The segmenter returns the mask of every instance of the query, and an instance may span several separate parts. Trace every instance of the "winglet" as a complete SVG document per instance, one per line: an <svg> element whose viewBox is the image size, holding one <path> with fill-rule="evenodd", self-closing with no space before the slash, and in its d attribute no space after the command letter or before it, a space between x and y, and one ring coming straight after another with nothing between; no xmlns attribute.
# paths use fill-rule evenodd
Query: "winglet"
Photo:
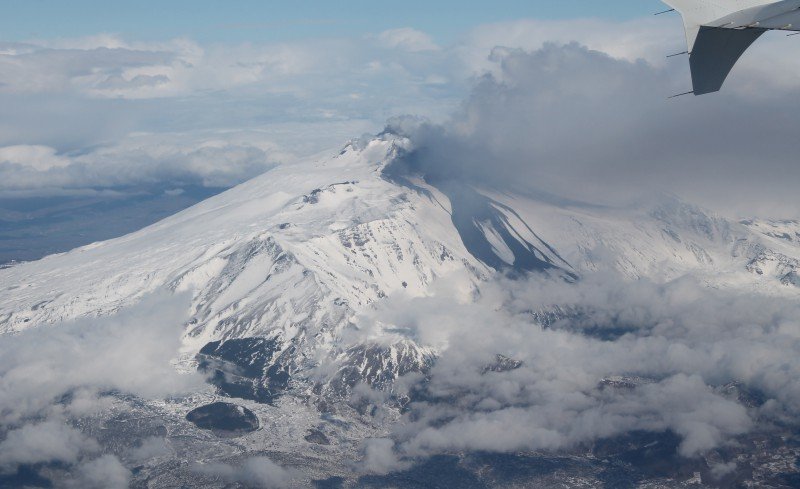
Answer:
<svg viewBox="0 0 800 489"><path fill-rule="evenodd" d="M691 52L690 63L694 94L699 95L719 91L727 77L740 57L766 30L757 28L740 29L728 29L702 26L699 30L697 40Z"/></svg>
<svg viewBox="0 0 800 489"><path fill-rule="evenodd" d="M734 29L708 25L742 8L739 0L661 0L666 4L675 9L681 14L685 28L691 71L694 95L699 95L719 91L727 77L740 57L767 29L751 26L739 29Z"/></svg>

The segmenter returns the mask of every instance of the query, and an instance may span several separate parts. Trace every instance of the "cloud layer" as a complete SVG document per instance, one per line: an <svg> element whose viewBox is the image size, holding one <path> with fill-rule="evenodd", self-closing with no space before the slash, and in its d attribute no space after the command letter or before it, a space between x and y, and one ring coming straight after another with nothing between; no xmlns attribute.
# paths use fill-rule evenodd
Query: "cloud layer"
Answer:
<svg viewBox="0 0 800 489"><path fill-rule="evenodd" d="M106 455L94 460L99 451L99 444L73 426L72 420L104 411L112 404L107 392L137 395L146 399L170 397L205 389L205 383L199 375L178 373L172 363L181 345L182 328L187 316L189 298L182 296L146 297L138 305L107 318L85 319L69 324L31 328L15 336L5 336L0 344L0 473L13 472L18 465L56 462L68 465L82 464L76 471L75 487L125 487L130 474L114 456Z"/></svg>
<svg viewBox="0 0 800 489"><path fill-rule="evenodd" d="M423 33L406 28L377 34L373 43L348 40L262 46L206 47L184 40L154 45L127 43L112 37L60 42L4 45L0 57L0 102L12 104L22 117L0 116L0 192L51 191L180 181L208 186L230 186L292 156L284 147L242 136L241 125L279 120L296 123L310 139L332 119L349 127L404 112L443 119L472 75L480 76L462 109L443 123L398 118L389 128L411 137L415 150L404 163L436 183L454 180L521 192L548 192L595 203L622 204L654 191L673 192L733 214L796 213L795 186L800 170L792 159L798 88L792 61L774 78L764 66L785 52L768 43L745 61L723 95L666 101L687 80L685 66L665 63L657 52L667 31L626 23L627 35L614 37L621 25L594 22L580 23L581 44L572 43L576 24L532 21L482 27L451 48L439 46ZM690 277L663 284L595 274L573 285L536 278L484 284L476 302L445 287L427 298L392 297L360 320L361 340L387 336L384 324L441 353L429 379L410 377L397 387L413 399L409 412L390 438L365 443L365 469L381 473L403 465L400 460L452 450L508 451L567 448L636 430L672 431L682 436L681 455L692 456L722 445L766 422L796 422L800 403L800 322L797 302L709 288ZM87 320L53 329L34 329L0 343L0 420L6 435L0 446L0 468L7 472L19 464L52 461L81 466L76 475L85 487L104 481L124 487L130 475L117 459L98 455L96 444L70 426L68 420L104 407L101 391L117 390L151 398L201 387L197 378L178 375L169 363L178 348L186 302L151 299L136 309L105 320ZM249 459L240 468L218 463L197 470L231 482L283 486L292 475L267 459ZM760 402L746 407L725 386L738 386ZM517 368L490 368L500 356L521 362ZM532 311L555 311L554 320L542 325ZM72 130L83 117L92 121Z"/></svg>
<svg viewBox="0 0 800 489"><path fill-rule="evenodd" d="M460 299L445 287L428 298L391 298L357 323L373 342L378 327L385 342L399 332L441 352L428 378L409 376L398 388L413 399L408 413L392 434L392 441L371 441L366 447L365 469L385 472L401 466L402 460L455 450L506 452L569 449L597 440L636 431L673 432L683 438L678 453L689 458L726 444L735 437L773 422L797 423L800 391L794 379L800 374L800 321L800 306L792 299L777 299L729 290L713 290L689 276L662 285L648 280L629 282L611 273L586 276L576 284L540 277L483 284L478 301ZM501 357L519 362L498 363Z"/></svg>
<svg viewBox="0 0 800 489"><path fill-rule="evenodd" d="M768 83L756 95L734 84L722 94L671 100L665 97L676 73L641 61L627 61L575 44L561 45L549 44L534 52L495 49L493 56L499 64L499 72L482 78L464 106L448 124L421 124L398 120L389 129L410 135L416 143L416 152L407 159L411 168L435 180L457 179L493 185L500 189L547 192L593 203L620 204L657 191L676 193L687 199L734 215L766 213L793 215L798 209L792 182L800 180L800 168L794 163L791 131L799 110L795 88L776 89Z"/></svg>
<svg viewBox="0 0 800 489"><path fill-rule="evenodd" d="M37 145L19 145L0 148L0 197L19 195L42 195L111 189L124 193L128 187L147 186L198 186L214 188L227 188L265 172L277 164L276 159L286 156L264 141L242 142L209 139L194 141L175 135L172 141L158 141L166 138L135 138L118 145L94 149L85 154L71 155L60 154L52 147Z"/></svg>
<svg viewBox="0 0 800 489"><path fill-rule="evenodd" d="M734 438L774 422L797 424L799 393L792 380L800 369L796 361L800 336L797 301L712 289L691 275L665 284L642 280L632 283L614 275L596 274L570 284L538 277L482 285L478 302L443 285L432 298L392 298L359 323L364 338L374 342L390 331L407 331L407 337L442 352L427 378L411 376L399 388L412 399L409 412L390 438L365 444L364 469L381 472L401 468L407 460L450 451L563 450L636 431L674 432L682 438L678 453L689 458L729 443ZM453 182L530 195L554 195L601 205L630 205L655 192L675 193L730 215L769 213L794 216L798 210L792 185L800 176L792 158L788 121L797 113L793 86L762 80L763 74L744 67L722 95L670 100L663 96L683 73L673 66L613 56L578 44L545 44L531 51L495 47L490 58L497 66L479 80L464 106L446 123L429 123L416 118L397 118L387 129L409 137L414 146L394 170L417 173L444 190ZM497 366L498 358L514 360Z"/></svg>
<svg viewBox="0 0 800 489"><path fill-rule="evenodd" d="M795 168L789 157L800 66L792 55L794 44L776 36L766 36L742 59L721 95L667 101L665 97L685 90L689 83L686 59L665 60L664 55L684 49L682 27L677 16L624 22L592 20L546 21L531 19L478 26L450 45L437 45L426 33L407 27L362 37L266 44L204 45L185 39L151 43L124 40L112 35L54 41L7 42L0 45L0 102L9 109L0 115L0 153L41 151L53 153L45 160L33 153L24 164L18 156L0 159L3 181L16 189L66 186L71 188L179 178L212 185L237 183L292 155L308 155L365 132L379 130L386 118L408 114L444 121L478 78L475 90L442 145L467 147L472 158L461 167L493 166L492 176L519 176L544 186L596 198L657 184L670 192L673 188L706 205L734 205L731 188L752 193L761 212L782 212L788 205ZM137 153L129 136L140 131L193 142L167 151L145 146ZM238 145L228 136L261 128L274 151L258 155L259 144ZM210 154L202 143L205 137L228 142ZM66 168L41 167L68 162Z"/></svg>
<svg viewBox="0 0 800 489"><path fill-rule="evenodd" d="M291 471L276 464L266 457L252 457L244 460L240 466L236 466L222 463L199 464L194 467L195 472L220 478L229 483L240 483L255 487L262 487L268 489L276 489L287 487L294 477Z"/></svg>

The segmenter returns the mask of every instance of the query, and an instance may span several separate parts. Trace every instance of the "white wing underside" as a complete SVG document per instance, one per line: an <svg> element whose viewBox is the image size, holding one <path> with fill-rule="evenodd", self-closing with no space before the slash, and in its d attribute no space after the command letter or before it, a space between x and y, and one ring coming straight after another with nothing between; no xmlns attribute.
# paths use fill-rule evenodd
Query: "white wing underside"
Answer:
<svg viewBox="0 0 800 489"><path fill-rule="evenodd" d="M749 46L768 30L777 30L800 31L800 0L767 1L763 0L661 0L681 14L684 23L693 81L693 92L697 95L718 91L735 64Z"/></svg>

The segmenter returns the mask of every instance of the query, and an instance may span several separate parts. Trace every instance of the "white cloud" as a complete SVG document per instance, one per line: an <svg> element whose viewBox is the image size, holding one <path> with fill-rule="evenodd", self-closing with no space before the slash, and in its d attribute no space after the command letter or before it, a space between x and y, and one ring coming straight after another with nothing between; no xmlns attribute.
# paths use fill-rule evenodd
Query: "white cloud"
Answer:
<svg viewBox="0 0 800 489"><path fill-rule="evenodd" d="M156 43L131 42L109 35L45 42L7 43L0 59L0 106L0 147L39 147L61 158L34 166L28 162L3 166L0 186L17 191L49 187L55 190L80 186L106 186L187 176L214 185L231 185L254 176L276 160L256 162L237 148L228 148L228 154L208 155L212 150L198 150L204 136L226 139L233 133L260 130L281 135L274 139L283 154L304 156L337 146L368 131L377 133L388 115L407 112L444 113L458 101L449 91L455 86L440 52L416 51L426 47L422 33L389 36L398 46L392 47L358 38L298 41L289 43L222 45L201 45L185 38ZM189 141L188 147L178 147L167 161L150 159L151 147L144 148L141 162L127 138L145 132ZM63 168L45 176L37 173L56 160ZM109 157L99 161L95 156L103 152Z"/></svg>
<svg viewBox="0 0 800 489"><path fill-rule="evenodd" d="M228 482L238 482L267 489L276 489L287 487L294 477L292 472L276 464L266 457L252 457L247 459L239 466L235 466L221 463L199 464L194 467L196 472L219 477Z"/></svg>
<svg viewBox="0 0 800 489"><path fill-rule="evenodd" d="M76 427L75 420L108 412L113 404L104 392L118 392L148 399L172 398L186 393L204 391L209 387L198 373L178 373L173 364L181 346L183 329L188 313L188 296L167 294L144 297L139 304L119 311L114 316L78 320L71 323L30 328L14 336L5 336L0 344L0 426L6 435L0 445L0 472L14 472L18 465L57 462L64 465L69 472L68 487L93 488L126 488L132 475L115 456L107 454L94 459L100 449L98 442ZM145 439L140 446L130 451L130 458L135 461L171 453L162 440Z"/></svg>
<svg viewBox="0 0 800 489"><path fill-rule="evenodd" d="M364 440L362 444L363 457L358 467L359 471L363 473L380 474L378 475L387 474L402 469L407 468L409 464L401 460L395 452L395 443L392 439L386 438L373 438Z"/></svg>
<svg viewBox="0 0 800 489"><path fill-rule="evenodd" d="M77 430L58 420L52 420L25 425L20 428L9 431L4 439L0 444L0 471L15 469L17 465L56 462L71 464L76 463L84 452L96 452L99 448L98 444Z"/></svg>
<svg viewBox="0 0 800 489"><path fill-rule="evenodd" d="M45 171L54 168L62 168L70 165L71 162L69 158L57 154L55 149L46 146L36 145L18 145L12 146L0 147L0 163L7 163L29 167L37 171Z"/></svg>
<svg viewBox="0 0 800 489"><path fill-rule="evenodd" d="M18 146L0 147L0 195L23 191L29 194L36 192L40 194L59 193L67 189L89 189L159 184L174 185L198 185L206 187L229 187L267 171L277 164L277 159L292 159L291 155L281 151L263 140L237 142L234 135L225 135L232 140L181 140L181 135L175 135L171 141L163 135L159 137L131 137L117 145L97 148L84 154L69 156L58 154L54 148L43 146Z"/></svg>
<svg viewBox="0 0 800 489"><path fill-rule="evenodd" d="M112 48L101 47L87 50L77 49L51 49L43 48L0 57L0 91L18 93L61 92L76 90L100 94L98 85L111 77L124 75L126 71L151 66L167 67L176 62L174 53L155 51L140 51L122 48Z"/></svg>
<svg viewBox="0 0 800 489"><path fill-rule="evenodd" d="M129 487L129 483L132 476L131 472L121 464L118 458L113 455L107 454L98 458L82 464L77 468L75 477L67 482L67 487L78 489L125 489Z"/></svg>
<svg viewBox="0 0 800 489"><path fill-rule="evenodd" d="M161 437L149 437L142 440L140 444L131 450L128 455L130 459L136 463L143 463L153 459L154 458L170 456L173 453L166 439Z"/></svg>
<svg viewBox="0 0 800 489"><path fill-rule="evenodd" d="M70 324L32 328L12 337L5 337L0 345L0 425L9 426L41 416L84 412L88 406L96 406L100 391L116 390L149 398L178 395L193 389L204 388L203 378L196 374L179 374L171 363L179 351L184 322L188 314L188 298L170 295L165 297L147 297L138 305L107 318L83 319Z"/></svg>
<svg viewBox="0 0 800 489"><path fill-rule="evenodd" d="M429 35L421 31L409 27L388 30L383 32L378 35L378 39L381 44L389 48L398 48L406 51L413 52L436 51L441 49L433 40Z"/></svg>
<svg viewBox="0 0 800 489"><path fill-rule="evenodd" d="M714 478L719 479L723 477L736 471L737 467L736 462L729 462L727 463L720 463L716 464L711 467L711 474Z"/></svg>
<svg viewBox="0 0 800 489"><path fill-rule="evenodd" d="M409 379L415 398L402 422L395 426L391 439L366 444L363 471L387 471L409 459L454 451L509 451L570 449L597 440L636 431L673 432L681 436L680 455L692 457L731 442L737 436L778 420L797 419L800 391L793 379L800 374L798 304L793 299L779 299L731 290L713 290L690 276L663 284L642 280L631 282L615 275L595 274L573 283L537 276L482 284L477 301L465 302L459 293L441 287L434 296L422 298L392 297L383 302L358 325L380 320L385 327L439 350L439 358L426 379ZM745 391L759 393L767 402L749 409L719 387L737 381ZM553 311L557 305L565 316L546 327L536 323L531 311ZM523 362L515 370L486 371L498 354ZM354 342L372 339L374 332L365 330L365 337L349 339Z"/></svg>
<svg viewBox="0 0 800 489"><path fill-rule="evenodd" d="M102 36L54 42L12 43L0 59L0 92L16 93L69 92L100 98L146 99L184 96L212 91L245 90L252 93L287 93L302 96L311 96L313 91L327 91L324 81L337 80L336 86L346 81L350 88L358 82L359 68L375 60L386 59L387 53L396 52L396 62L413 66L414 61L403 57L408 53L422 53L439 49L426 33L407 28L388 31L377 35L379 48L359 39L337 39L321 41L298 41L291 43L220 45L202 46L190 40L179 39L158 43L127 42L113 36Z"/></svg>

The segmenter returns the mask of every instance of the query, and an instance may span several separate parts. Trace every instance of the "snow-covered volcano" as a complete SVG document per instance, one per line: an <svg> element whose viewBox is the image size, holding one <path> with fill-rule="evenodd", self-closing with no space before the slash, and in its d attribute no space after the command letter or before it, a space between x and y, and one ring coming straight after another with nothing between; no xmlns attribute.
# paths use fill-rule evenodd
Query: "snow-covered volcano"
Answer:
<svg viewBox="0 0 800 489"><path fill-rule="evenodd" d="M665 281L687 272L699 273L717 285L769 288L776 291L793 281L800 254L800 223L751 220L733 223L673 198L661 197L643 209L610 208L534 195L510 194L463 183L449 183L439 189L415 174L398 177L391 164L413 149L405 138L388 135L366 142L349 144L336 157L320 156L303 163L282 166L136 233L0 270L0 331L4 334L79 317L110 314L161 288L192 292L194 313L186 332L187 349L197 348L211 341L254 336L280 337L283 342L333 342L353 314L396 292L424 297L434 279L462 270L474 286L496 270L548 271L569 280L608 266L630 277L655 277Z"/></svg>
<svg viewBox="0 0 800 489"><path fill-rule="evenodd" d="M347 398L360 383L386 391L404 374L427 371L437 358L439 345L403 332L402 325L387 325L388 334L353 340L358 318L392 297L421 298L434 294L438 278L454 281L466 297L480 295L483 282L499 274L543 273L559 282L574 283L587 274L608 268L631 279L648 278L660 284L689 273L714 288L760 291L769 295L795 297L800 256L800 223L757 221L732 222L670 197L660 197L644 207L612 208L562 200L542 194L508 193L455 179L446 183L426 181L425 176L403 173L396 164L415 150L407 139L389 134L367 141L350 143L336 157L320 156L301 164L284 165L134 234L0 270L0 332L8 334L79 318L111 315L151 294L190 293L193 310L185 328L179 364L193 369L197 365L211 373L220 394L262 403L275 403L282 395L307 403L321 412L335 412L330 403ZM518 366L512 359L501 358L486 371L509 371Z"/></svg>

